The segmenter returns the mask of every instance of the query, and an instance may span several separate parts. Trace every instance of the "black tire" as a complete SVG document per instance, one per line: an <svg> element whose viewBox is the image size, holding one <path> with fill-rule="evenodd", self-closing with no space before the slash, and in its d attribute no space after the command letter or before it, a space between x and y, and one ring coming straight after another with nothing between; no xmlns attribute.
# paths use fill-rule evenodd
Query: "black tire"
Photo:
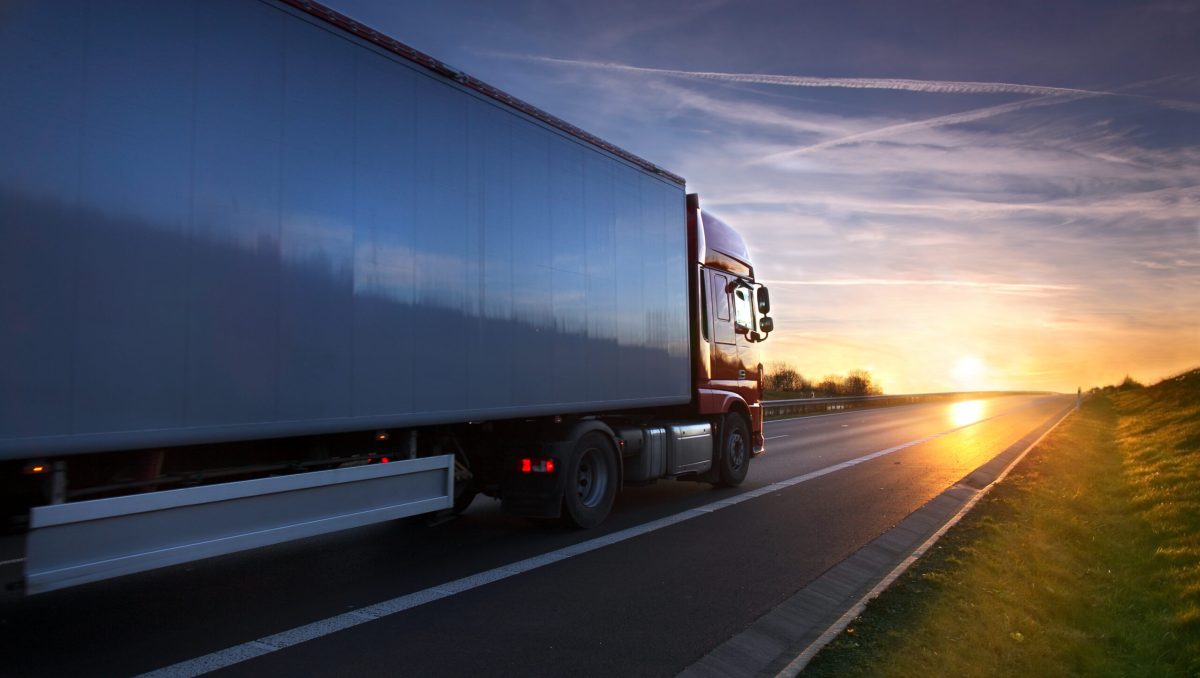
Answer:
<svg viewBox="0 0 1200 678"><path fill-rule="evenodd" d="M477 481L470 469L470 461L460 447L455 454L455 480L452 512L457 515L463 513L473 501L479 492Z"/></svg>
<svg viewBox="0 0 1200 678"><path fill-rule="evenodd" d="M454 503L452 509L453 513L457 515L462 513L466 510L476 497L479 492L472 487L469 487L460 489L456 483L455 490Z"/></svg>
<svg viewBox="0 0 1200 678"><path fill-rule="evenodd" d="M718 471L718 481L714 484L725 487L735 487L741 484L747 476L750 463L751 443L747 422L740 414L731 413L724 416L721 434L721 453L717 461Z"/></svg>
<svg viewBox="0 0 1200 678"><path fill-rule="evenodd" d="M470 459L461 445L452 434L437 442L435 451L444 454L451 451L454 455L455 469L454 473L455 479L452 512L456 515L463 513L473 501L479 492L478 482L472 471Z"/></svg>
<svg viewBox="0 0 1200 678"><path fill-rule="evenodd" d="M563 522L570 526L586 529L599 525L609 515L616 493L619 480L616 451L611 441L600 432L593 431L583 435L576 444L566 465L562 518Z"/></svg>

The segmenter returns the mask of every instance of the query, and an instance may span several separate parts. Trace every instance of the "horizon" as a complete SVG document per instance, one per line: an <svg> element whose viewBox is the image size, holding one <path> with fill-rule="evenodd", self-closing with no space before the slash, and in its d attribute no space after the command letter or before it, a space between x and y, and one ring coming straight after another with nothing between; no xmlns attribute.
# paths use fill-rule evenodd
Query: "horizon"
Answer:
<svg viewBox="0 0 1200 678"><path fill-rule="evenodd" d="M866 369L888 393L964 390L1083 390L1118 383L1127 375L1148 384L1200 365L1200 39L1200 6L1184 2L1084 3L1015 7L864 2L799 9L786 2L612 3L602 6L561 6L537 0L495 6L477 1L446 6L340 0L331 7L684 177L705 207L744 233L755 258L756 276L771 287L776 330L764 345L764 365L785 361L810 378Z"/></svg>

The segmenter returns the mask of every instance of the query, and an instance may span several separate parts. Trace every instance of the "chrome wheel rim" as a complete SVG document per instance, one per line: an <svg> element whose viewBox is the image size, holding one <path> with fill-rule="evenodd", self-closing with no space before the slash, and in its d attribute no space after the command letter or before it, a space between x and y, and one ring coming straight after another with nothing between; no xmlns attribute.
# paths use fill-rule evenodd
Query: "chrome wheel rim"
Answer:
<svg viewBox="0 0 1200 678"><path fill-rule="evenodd" d="M744 436L740 430L734 430L731 434L729 448L729 462L731 470L737 471L746 463L747 453Z"/></svg>

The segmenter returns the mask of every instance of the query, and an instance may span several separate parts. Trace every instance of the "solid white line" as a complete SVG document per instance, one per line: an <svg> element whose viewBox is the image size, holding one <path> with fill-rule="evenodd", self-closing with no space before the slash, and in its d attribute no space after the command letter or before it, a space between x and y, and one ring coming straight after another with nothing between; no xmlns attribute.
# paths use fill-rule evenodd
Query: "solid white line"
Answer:
<svg viewBox="0 0 1200 678"><path fill-rule="evenodd" d="M966 428L1005 415L997 415L939 433L930 435L814 471L777 482L676 514L483 572L338 615L162 668L142 675L158 677L172 677L197 676L364 623L407 610L624 541L760 497L918 445L946 436Z"/></svg>
<svg viewBox="0 0 1200 678"><path fill-rule="evenodd" d="M764 440L771 440L789 437L791 435L789 434L783 434L781 435L766 437L765 436Z"/></svg>
<svg viewBox="0 0 1200 678"><path fill-rule="evenodd" d="M3 561L0 561L0 566L4 566L21 563L25 562L26 558L18 558L16 559L7 560Z"/></svg>
<svg viewBox="0 0 1200 678"><path fill-rule="evenodd" d="M877 597L885 590L934 545L948 530L961 521L986 494L1009 475L1012 470L1039 444L1064 421L1076 409L1072 408L1016 457L991 483L979 490L961 507L957 513L890 572L795 658L777 674L775 678L794 678L804 669L814 656L837 636L856 618L865 610L867 603Z"/></svg>

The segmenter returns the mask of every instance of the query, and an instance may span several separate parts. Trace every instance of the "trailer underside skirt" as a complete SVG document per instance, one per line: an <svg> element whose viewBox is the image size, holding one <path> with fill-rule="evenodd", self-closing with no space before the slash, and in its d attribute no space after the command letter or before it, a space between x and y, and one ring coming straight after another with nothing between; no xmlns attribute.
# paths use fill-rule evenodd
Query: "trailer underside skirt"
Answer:
<svg viewBox="0 0 1200 678"><path fill-rule="evenodd" d="M32 509L26 551L26 592L39 593L113 577L453 507L453 455L425 458L113 498L38 507Z"/></svg>

